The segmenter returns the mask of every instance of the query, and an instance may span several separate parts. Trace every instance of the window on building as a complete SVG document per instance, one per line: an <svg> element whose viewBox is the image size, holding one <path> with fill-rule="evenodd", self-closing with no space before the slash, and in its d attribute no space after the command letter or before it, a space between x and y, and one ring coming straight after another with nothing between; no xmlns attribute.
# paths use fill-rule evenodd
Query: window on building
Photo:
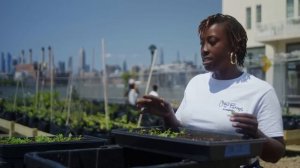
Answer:
<svg viewBox="0 0 300 168"><path fill-rule="evenodd" d="M298 57L294 57L290 60L287 61L286 66L286 87L287 101L288 101L290 106L300 106L299 101L300 103L300 59L299 61L300 56L298 54ZM289 53L291 53L296 51L300 51L300 43L291 43L286 45L286 52Z"/></svg>
<svg viewBox="0 0 300 168"><path fill-rule="evenodd" d="M262 69L262 67L261 60L263 55L265 55L265 47L256 47L252 48L247 48L247 55L245 59L245 66L247 70L247 72L263 80L265 80L265 73Z"/></svg>
<svg viewBox="0 0 300 168"><path fill-rule="evenodd" d="M246 9L246 27L247 29L251 29L251 9L252 8L248 7Z"/></svg>
<svg viewBox="0 0 300 168"><path fill-rule="evenodd" d="M256 21L257 23L261 23L262 19L262 13L261 15L262 10L261 5L257 5L256 8Z"/></svg>
<svg viewBox="0 0 300 168"><path fill-rule="evenodd" d="M298 0L298 16L300 16L300 0Z"/></svg>
<svg viewBox="0 0 300 168"><path fill-rule="evenodd" d="M287 2L286 7L286 14L287 18L292 18L294 15L294 0L286 0L286 4Z"/></svg>
<svg viewBox="0 0 300 168"><path fill-rule="evenodd" d="M286 52L289 53L290 53L294 51L298 51L296 50L300 51L300 43L290 43L288 44L287 44L286 48Z"/></svg>
<svg viewBox="0 0 300 168"><path fill-rule="evenodd" d="M296 100L298 100L299 102L300 96L300 77L299 79L300 73L300 61L298 60L294 60L296 61L288 61L287 64L287 72L286 87L287 97L289 102L293 102ZM293 103L291 104L296 104L300 105L297 103Z"/></svg>

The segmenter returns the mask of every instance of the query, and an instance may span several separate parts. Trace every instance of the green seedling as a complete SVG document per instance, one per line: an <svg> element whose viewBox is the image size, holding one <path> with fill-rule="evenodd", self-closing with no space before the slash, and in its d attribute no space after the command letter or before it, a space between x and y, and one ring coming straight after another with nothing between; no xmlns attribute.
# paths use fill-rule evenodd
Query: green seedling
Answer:
<svg viewBox="0 0 300 168"><path fill-rule="evenodd" d="M81 136L77 137L65 137L61 134L57 134L59 135L51 136L52 137L44 136L37 136L33 138L29 138L11 137L4 137L0 138L0 144L20 144L37 143L44 143L61 142L78 141L82 139L82 137Z"/></svg>

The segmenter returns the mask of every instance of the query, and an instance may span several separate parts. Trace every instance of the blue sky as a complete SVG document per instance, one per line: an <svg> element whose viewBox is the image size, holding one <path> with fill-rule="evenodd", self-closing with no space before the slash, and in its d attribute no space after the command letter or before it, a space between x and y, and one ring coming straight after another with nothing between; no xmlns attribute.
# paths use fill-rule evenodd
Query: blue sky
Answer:
<svg viewBox="0 0 300 168"><path fill-rule="evenodd" d="M150 65L150 53L148 49L149 45L154 44L159 48L163 48L164 56L164 62L169 63L175 61L179 52L181 60L193 60L196 53L200 58L199 40L197 34L197 28L200 21L210 15L216 13L221 12L221 0L0 0L0 51L5 53L9 52L15 57L20 55L23 48L27 57L30 47L33 51L33 56L34 60L41 60L41 47L45 47L52 46L55 57L55 62L59 61L67 61L68 57L72 56L76 67L80 48L84 47L87 57L87 63L92 64L93 49L96 57L95 64L97 68L101 68L101 39L104 38L107 52L110 56L107 60L108 64L121 64L126 59L128 65L142 65L146 66Z"/></svg>

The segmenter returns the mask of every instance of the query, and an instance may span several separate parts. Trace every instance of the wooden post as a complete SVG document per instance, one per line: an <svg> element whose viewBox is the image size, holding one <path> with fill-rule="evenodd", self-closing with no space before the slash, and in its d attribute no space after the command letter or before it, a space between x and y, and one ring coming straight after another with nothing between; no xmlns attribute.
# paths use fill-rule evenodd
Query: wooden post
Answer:
<svg viewBox="0 0 300 168"><path fill-rule="evenodd" d="M109 127L109 111L108 106L107 89L107 85L106 74L107 76L106 71L106 58L105 60L106 55L105 52L104 39L102 39L101 44L102 42L101 48L102 46L102 58L103 74L103 86L104 102L105 114L106 128L108 131Z"/></svg>
<svg viewBox="0 0 300 168"><path fill-rule="evenodd" d="M153 56L154 54L153 59L151 65L149 74L147 83L145 91L145 94L148 94L148 92L151 80L153 69L156 59L156 54L157 56L156 51L158 50L154 50ZM137 126L139 128L141 124L143 115L144 114L140 113Z"/></svg>
<svg viewBox="0 0 300 168"><path fill-rule="evenodd" d="M32 131L33 138L34 137L38 135L38 129L37 128L33 128Z"/></svg>
<svg viewBox="0 0 300 168"><path fill-rule="evenodd" d="M12 137L14 135L15 123L16 122L11 121L10 124L9 133L9 137Z"/></svg>

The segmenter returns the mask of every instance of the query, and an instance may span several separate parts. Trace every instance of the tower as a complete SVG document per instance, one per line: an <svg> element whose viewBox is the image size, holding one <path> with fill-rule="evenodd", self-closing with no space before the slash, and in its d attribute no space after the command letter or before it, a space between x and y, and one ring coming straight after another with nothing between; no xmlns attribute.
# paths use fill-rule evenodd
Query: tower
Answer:
<svg viewBox="0 0 300 168"><path fill-rule="evenodd" d="M48 73L50 76L52 72L51 72L53 68L53 66L52 68L53 64L52 60L53 62L52 57L52 49L50 45L48 48L48 53L49 51L48 55L49 53L48 58Z"/></svg>
<svg viewBox="0 0 300 168"><path fill-rule="evenodd" d="M123 62L123 72L127 72L127 63L125 59Z"/></svg>
<svg viewBox="0 0 300 168"><path fill-rule="evenodd" d="M32 64L32 49L29 49L29 64Z"/></svg>
<svg viewBox="0 0 300 168"><path fill-rule="evenodd" d="M6 72L5 69L6 71L5 62L5 55L3 51L1 54L1 72L5 73Z"/></svg>
<svg viewBox="0 0 300 168"><path fill-rule="evenodd" d="M163 65L164 63L164 55L163 48L161 48L160 51L160 64Z"/></svg>
<svg viewBox="0 0 300 168"><path fill-rule="evenodd" d="M21 57L20 64L24 64L25 62L25 50L21 50Z"/></svg>
<svg viewBox="0 0 300 168"><path fill-rule="evenodd" d="M85 71L86 63L86 58L85 51L82 47L80 50L79 65L79 71L82 72L83 71L84 72Z"/></svg>
<svg viewBox="0 0 300 168"><path fill-rule="evenodd" d="M42 64L46 63L45 62L45 48L43 47L41 48L42 54Z"/></svg>
<svg viewBox="0 0 300 168"><path fill-rule="evenodd" d="M71 55L68 60L68 72L72 72L73 70L73 59Z"/></svg>
<svg viewBox="0 0 300 168"><path fill-rule="evenodd" d="M12 73L12 66L11 68L12 64L12 55L9 53L7 53L7 73Z"/></svg>

